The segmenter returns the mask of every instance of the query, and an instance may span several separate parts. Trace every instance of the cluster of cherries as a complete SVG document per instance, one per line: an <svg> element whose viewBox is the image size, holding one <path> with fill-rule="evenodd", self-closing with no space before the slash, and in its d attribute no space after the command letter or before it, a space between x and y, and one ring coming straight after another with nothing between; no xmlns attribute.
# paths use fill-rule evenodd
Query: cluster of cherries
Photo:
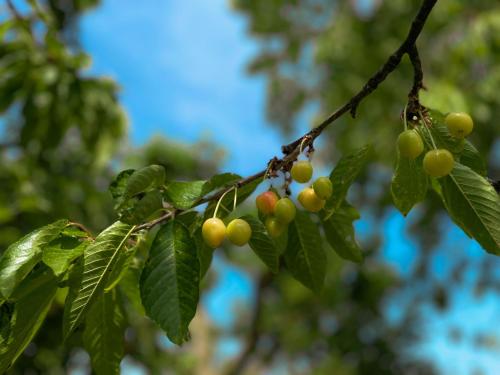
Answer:
<svg viewBox="0 0 500 375"><path fill-rule="evenodd" d="M294 219L296 214L296 207L293 201L288 197L280 198L273 190L269 190L257 196L256 201L257 208L261 214L265 218L264 223L269 236L273 238L279 237ZM247 244L253 234L250 226L244 219L234 219L226 226L222 220L214 215L214 217L206 220L202 227L202 235L206 244L212 248L216 248L220 246L226 237L233 244L239 246ZM328 177L320 177L309 187L304 188L298 196L298 200L305 210L312 212L318 212L324 207L327 199L332 195L333 189L331 181ZM295 162L290 171L292 179L300 183L306 183L311 180L313 173L313 167L309 161L303 160Z"/></svg>
<svg viewBox="0 0 500 375"><path fill-rule="evenodd" d="M423 162L423 169L429 175L437 178L446 176L453 170L454 164L454 159L452 153L446 149L436 147L432 139L432 135L429 133L433 143L434 149L427 152L424 157ZM420 135L417 129L409 129L400 134L397 141L398 147L401 155L414 161L424 150L424 144ZM473 120L467 113L459 112L448 113L445 119L445 123L451 135L456 138L462 139L469 135L473 129Z"/></svg>

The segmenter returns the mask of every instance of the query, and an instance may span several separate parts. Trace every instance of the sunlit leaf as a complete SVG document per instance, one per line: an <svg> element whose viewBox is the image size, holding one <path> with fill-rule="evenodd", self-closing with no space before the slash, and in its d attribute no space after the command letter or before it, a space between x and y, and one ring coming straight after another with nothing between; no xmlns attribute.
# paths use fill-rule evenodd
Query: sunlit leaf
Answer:
<svg viewBox="0 0 500 375"><path fill-rule="evenodd" d="M119 257L119 253L125 250L126 242L134 228L126 223L116 222L101 233L92 244L85 248L84 252L83 267L80 284L77 291L74 295L70 293L74 298L70 299L66 302L68 310L64 326L64 330L65 338L69 336L83 320L86 314L94 302L103 292L108 282L110 274Z"/></svg>
<svg viewBox="0 0 500 375"><path fill-rule="evenodd" d="M181 209L187 209L191 207L195 202L203 196L204 188L206 181L172 181L167 184L166 189L166 197L169 202L175 207Z"/></svg>
<svg viewBox="0 0 500 375"><path fill-rule="evenodd" d="M89 241L82 241L74 237L60 236L46 245L43 251L42 260L45 264L51 268L57 277L66 271L71 263L77 258L83 254L84 249L89 243Z"/></svg>
<svg viewBox="0 0 500 375"><path fill-rule="evenodd" d="M60 220L38 229L25 236L10 246L2 255L0 259L0 294L3 298L8 299L15 288L42 258L42 252L44 247L50 242L55 239L67 224L67 220Z"/></svg>
<svg viewBox="0 0 500 375"><path fill-rule="evenodd" d="M439 180L441 185L443 198L450 215L470 236L474 237L485 250L496 255L500 255L500 200L499 196L495 190L487 180L469 168L456 162L453 171L447 176Z"/></svg>

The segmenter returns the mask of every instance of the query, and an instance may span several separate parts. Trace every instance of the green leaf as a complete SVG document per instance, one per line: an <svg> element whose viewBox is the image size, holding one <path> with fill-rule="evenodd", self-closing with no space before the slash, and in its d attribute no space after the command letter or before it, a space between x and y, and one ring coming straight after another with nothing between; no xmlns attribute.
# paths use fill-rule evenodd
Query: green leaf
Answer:
<svg viewBox="0 0 500 375"><path fill-rule="evenodd" d="M82 239L83 238L89 238L89 234L83 230L77 227L73 226L67 226L61 231L61 235L63 236Z"/></svg>
<svg viewBox="0 0 500 375"><path fill-rule="evenodd" d="M122 205L118 211L121 221L128 224L138 224L147 220L163 208L163 202L161 194L158 190L153 190L148 192L143 197L135 197L129 200L126 205Z"/></svg>
<svg viewBox="0 0 500 375"><path fill-rule="evenodd" d="M163 166L159 165L151 165L133 172L128 179L127 183L123 192L123 196L126 200L140 193L148 191L150 189L159 187L163 185L165 181L165 171Z"/></svg>
<svg viewBox="0 0 500 375"><path fill-rule="evenodd" d="M25 236L7 248L0 259L0 294L4 299L8 299L15 288L42 258L43 247L56 238L67 224L68 220L60 220L38 229Z"/></svg>
<svg viewBox="0 0 500 375"><path fill-rule="evenodd" d="M190 182L184 181L174 181L168 183L166 187L166 197L169 202L175 207L179 209L187 209L191 208L193 204L203 196L206 181L194 181Z"/></svg>
<svg viewBox="0 0 500 375"><path fill-rule="evenodd" d="M140 280L143 264L134 264L127 269L124 274L119 283L119 287L120 291L124 294L130 303L137 311L141 315L145 315L145 311L141 301L140 290Z"/></svg>
<svg viewBox="0 0 500 375"><path fill-rule="evenodd" d="M469 168L458 163L455 163L455 167L449 175L439 180L442 188L443 199L451 217L459 225L471 236L476 239L485 250L496 255L500 255L500 200L499 196L489 182L484 178Z"/></svg>
<svg viewBox="0 0 500 375"><path fill-rule="evenodd" d="M37 272L35 272L25 279L19 286L25 291L19 294L21 297L14 303L14 310L11 318L9 335L0 343L0 373L4 374L7 370L23 352L24 350L31 341L44 321L48 311L55 296L58 286L58 280L49 269L45 267L41 267Z"/></svg>
<svg viewBox="0 0 500 375"><path fill-rule="evenodd" d="M246 200L255 190L262 181L260 178L247 184L237 190L237 206ZM233 190L227 194L222 200L217 216L220 218L224 218L232 211L233 207L234 197L235 191ZM208 205L205 211L205 219L213 216L216 206L217 202L212 200Z"/></svg>
<svg viewBox="0 0 500 375"><path fill-rule="evenodd" d="M360 149L359 149L352 153L344 156L340 159L336 166L330 175L330 179L332 183L333 191L333 195L326 201L325 210L328 212L332 212L340 207L346 196L349 188L361 171L368 159L372 147L368 145Z"/></svg>
<svg viewBox="0 0 500 375"><path fill-rule="evenodd" d="M293 276L305 286L318 293L322 290L325 278L327 258L323 248L320 233L318 227L307 213L298 210L295 220L289 225L288 232L289 235L287 248L284 254L286 264Z"/></svg>
<svg viewBox="0 0 500 375"><path fill-rule="evenodd" d="M82 241L74 237L60 236L47 244L43 251L42 260L45 264L51 268L56 276L59 276L65 272L73 261L83 254L84 249L89 243L89 241Z"/></svg>
<svg viewBox="0 0 500 375"><path fill-rule="evenodd" d="M84 250L83 267L83 271L78 289L71 299L67 301L69 311L66 315L64 330L66 339L83 320L83 319L97 297L102 294L104 289L108 282L110 273L115 265L121 251L125 251L125 245L127 240L131 234L134 227L124 223L116 222L101 233L95 240L95 241Z"/></svg>
<svg viewBox="0 0 500 375"><path fill-rule="evenodd" d="M107 285L105 289L106 292L114 288L120 281L123 277L129 267L133 264L136 253L139 252L147 251L149 244L146 238L140 237L137 242L136 245L131 248L126 247L119 253L118 258L108 278Z"/></svg>
<svg viewBox="0 0 500 375"><path fill-rule="evenodd" d="M95 374L100 375L111 375L120 373L120 363L124 354L123 342L126 325L126 321L116 289L99 297L88 312L85 322L85 329L82 336L84 347L91 357L92 368Z"/></svg>
<svg viewBox="0 0 500 375"><path fill-rule="evenodd" d="M213 257L214 249L208 246L205 242L202 237L201 227L200 226L194 234L194 239L196 246L197 250L197 254L200 266L200 281L205 276L209 269L211 265Z"/></svg>
<svg viewBox="0 0 500 375"><path fill-rule="evenodd" d="M228 187L234 184L239 181L242 177L236 174L230 173L219 174L214 176L209 180L205 184L203 188L202 194L203 196L213 191L221 188Z"/></svg>
<svg viewBox="0 0 500 375"><path fill-rule="evenodd" d="M252 230L252 235L248 244L257 255L270 269L274 273L278 273L279 269L279 253L273 241L268 235L265 227L260 220L250 215L246 215L241 218L248 222Z"/></svg>
<svg viewBox="0 0 500 375"><path fill-rule="evenodd" d="M483 159L477 149L466 139L462 153L460 155L459 160L460 164L464 165L470 168L480 175L484 177L487 175L487 170L486 165Z"/></svg>
<svg viewBox="0 0 500 375"><path fill-rule="evenodd" d="M438 148L445 148L454 154L460 153L464 148L465 143L463 139L458 139L454 137L450 134L446 125L444 121L444 115L436 110L430 110L429 113L431 117L432 123L429 129ZM419 133L423 136L424 140L430 149L431 142L427 131L422 131L424 130L420 129Z"/></svg>
<svg viewBox="0 0 500 375"><path fill-rule="evenodd" d="M391 192L393 199L395 205L401 213L405 216L409 213L413 206L424 200L428 189L429 179L422 166L423 155L415 160L400 156L399 150L396 169L391 184Z"/></svg>
<svg viewBox="0 0 500 375"><path fill-rule="evenodd" d="M4 303L0 305L0 356L6 343L10 335L12 326L11 327L11 322L14 311L14 303Z"/></svg>
<svg viewBox="0 0 500 375"><path fill-rule="evenodd" d="M128 169L119 173L109 186L109 190L112 196L115 203L114 208L116 210L123 204L125 191L130 177L135 171L134 169Z"/></svg>
<svg viewBox="0 0 500 375"><path fill-rule="evenodd" d="M180 223L182 223L188 230L190 234L194 234L201 226L203 222L203 217L196 211L186 211L176 216L176 220Z"/></svg>
<svg viewBox="0 0 500 375"><path fill-rule="evenodd" d="M327 219L322 221L326 239L332 248L340 257L360 264L363 260L363 253L356 240L353 222L360 218L358 211L348 203L344 201L343 205L332 215Z"/></svg>
<svg viewBox="0 0 500 375"><path fill-rule="evenodd" d="M230 173L214 175L209 181L175 181L167 183L166 192L166 197L168 201L177 208L182 209L189 209L200 199L209 193L220 188L228 187L241 179L241 176Z"/></svg>
<svg viewBox="0 0 500 375"><path fill-rule="evenodd" d="M196 246L186 227L174 219L160 228L150 250L150 256L141 275L141 298L147 314L154 321L164 330L171 341L179 345L189 339L188 326L195 314L199 296L200 267L196 251Z"/></svg>

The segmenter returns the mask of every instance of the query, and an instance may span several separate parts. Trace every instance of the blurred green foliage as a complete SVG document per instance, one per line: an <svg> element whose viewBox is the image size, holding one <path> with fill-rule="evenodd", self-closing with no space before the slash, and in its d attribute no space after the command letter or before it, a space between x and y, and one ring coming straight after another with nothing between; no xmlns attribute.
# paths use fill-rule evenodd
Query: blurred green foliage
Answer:
<svg viewBox="0 0 500 375"><path fill-rule="evenodd" d="M12 15L0 27L0 109L4 130L0 148L0 249L33 229L62 217L87 224L93 231L106 227L115 216L107 187L117 169L159 164L165 167L168 179L204 179L215 172L222 153L207 141L192 148L158 137L139 150L126 145L126 118L117 98L119 87L109 79L89 76L85 71L90 59L79 47L76 27L80 13L99 1L47 0L21 20ZM367 261L361 266L348 265L331 252L328 257L329 278L322 296L314 296L285 273L263 288L257 323L258 336L247 373L256 373L285 364L290 373L339 374L433 374L431 365L411 357L411 348L420 340L418 303L432 301L440 308L446 308L450 283L436 282L429 265L441 235L434 229L443 218L438 197L430 198L422 206L410 230L423 246L410 280L402 280L380 260L381 221L374 221L370 236L363 241ZM369 9L362 9L358 1L294 0L234 0L233 6L248 17L250 32L260 40L262 49L248 69L268 77L268 117L288 134L294 130L300 116L310 108L318 108L317 119L349 99L403 39L418 2L376 0ZM419 42L428 91L422 95L424 103L443 111L458 110L470 111L477 124L473 140L483 155L491 155L499 130L495 122L500 114L500 99L496 93L500 77L500 7L492 1L460 1L438 3ZM399 116L412 82L412 68L406 62L359 107L357 120L343 119L331 127L317 152L319 160L330 161L372 139L376 150L370 167L352 194L357 207L372 215L386 213L391 202L388 186L396 136L401 130ZM129 323L125 351L128 363L139 364L154 374L218 373L232 367L231 359L217 362L214 352L218 341L228 336L237 338L245 346L251 337L253 310L238 311L237 326L226 329L211 327L201 308L191 327L192 341L185 349L172 349L161 340L161 334L153 324L143 318L131 301L125 304ZM87 369L80 334L73 336L65 348L61 344L62 293L57 298L39 335L10 372L17 375L31 371L60 375L78 367ZM260 261L248 254L225 249L221 255L247 269L258 280L264 272ZM398 322L387 321L387 300L401 298L402 290L416 294ZM478 284L483 289L496 284L492 257L483 256ZM450 276L457 285L468 262L456 260ZM498 177L500 162L490 158L489 175ZM207 290L217 278L212 271L204 281ZM134 266L128 276L133 281L139 272Z"/></svg>

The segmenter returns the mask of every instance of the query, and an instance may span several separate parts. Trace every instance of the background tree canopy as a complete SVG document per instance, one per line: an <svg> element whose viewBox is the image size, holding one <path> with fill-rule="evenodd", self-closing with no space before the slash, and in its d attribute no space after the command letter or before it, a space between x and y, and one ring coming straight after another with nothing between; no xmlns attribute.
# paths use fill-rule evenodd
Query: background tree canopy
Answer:
<svg viewBox="0 0 500 375"><path fill-rule="evenodd" d="M35 300L54 302L46 304L47 318L31 344L26 347L8 374L41 373L62 374L77 370L113 373L123 354L127 357L123 372L137 366L152 374L265 373L269 371L310 374L438 374L433 362L418 355L416 349L424 338L421 333L429 310L446 311L455 294L467 285L479 295L500 292L499 258L489 254L471 255L460 242L446 239L459 233L446 214L439 195L432 193L408 215L404 229L419 248L404 274L395 273L383 254L391 235L390 218L397 214L389 191L396 152L395 140L403 128L399 118L413 83L413 68L406 56L396 71L359 106L356 119L345 116L327 129L316 144L315 163L323 169L370 142L374 145L347 198L362 214L358 240L346 245L361 248L366 260L360 265L344 260L332 251L326 251L327 276L322 294L313 294L296 281L288 270L273 277L254 254L226 245L217 251L216 258L245 269L254 278L256 291L252 309L236 310L234 326L217 328L209 324L203 303L190 327L191 341L181 348L173 347L155 323L145 317L137 283L155 233L139 238L125 275L112 275L120 282L86 317L95 323L103 314L115 317L108 332L78 329L63 346L63 317L65 300L71 298L72 273L64 282L69 288L58 288L46 277L43 264L35 267L29 276L55 293L45 295L16 289L18 304L0 301L0 357L10 355L2 345L12 337L25 337L22 328L9 325L12 319L32 319ZM84 224L95 234L118 219L108 187L120 170L139 169L152 164L163 166L166 180L207 180L220 169L223 151L208 140L186 145L160 135L139 149L128 143L126 111L119 102L119 82L89 74L90 58L80 46L78 23L85 11L100 5L98 0L49 0L45 1L14 1L1 4L0 45L0 160L0 252L27 233L62 218ZM420 3L403 1L233 0L230 7L247 20L249 36L259 42L254 59L248 62L248 72L266 77L267 89L266 116L286 139L292 139L309 123L313 126L354 95L404 39ZM496 90L500 85L500 5L490 1L454 1L438 1L418 41L427 90L421 92L421 103L442 112L465 111L471 114L476 124L471 140L487 163L487 175L494 180L500 178L500 147L497 119L500 114L500 100ZM499 353L498 337L490 332L476 332L475 346ZM217 357L217 348L227 337L236 338L243 349L234 356ZM202 280L200 295L209 294L221 275L217 262ZM243 215L255 212L251 199L237 210ZM101 333L109 340L100 349L92 339ZM460 340L462 326L449 332L453 339ZM349 223L358 219L356 212L345 210ZM61 242L50 247L60 251L72 246ZM100 352L107 367L94 367ZM326 250L336 241L321 237ZM212 253L201 264L210 265ZM92 354L92 365L83 350Z"/></svg>

